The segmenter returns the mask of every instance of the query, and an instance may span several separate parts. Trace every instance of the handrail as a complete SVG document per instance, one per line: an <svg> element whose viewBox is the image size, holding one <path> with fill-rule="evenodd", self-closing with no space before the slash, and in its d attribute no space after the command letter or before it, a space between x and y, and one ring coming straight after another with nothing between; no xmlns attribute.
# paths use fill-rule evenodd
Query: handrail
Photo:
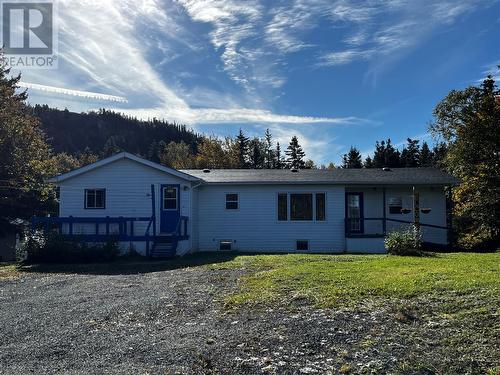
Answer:
<svg viewBox="0 0 500 375"><path fill-rule="evenodd" d="M347 222L356 220L373 221L379 220L382 221L389 221L407 224L414 224L414 222L412 221L403 220L390 218L344 218ZM421 226L434 228L443 229L450 229L450 228L446 226L442 226L433 224L429 224L420 222L419 225Z"/></svg>

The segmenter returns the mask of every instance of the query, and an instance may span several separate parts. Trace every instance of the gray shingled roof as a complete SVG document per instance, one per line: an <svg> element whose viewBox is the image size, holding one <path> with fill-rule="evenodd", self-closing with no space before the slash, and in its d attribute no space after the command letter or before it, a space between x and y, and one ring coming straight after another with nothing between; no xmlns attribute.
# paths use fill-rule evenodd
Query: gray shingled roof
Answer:
<svg viewBox="0 0 500 375"><path fill-rule="evenodd" d="M271 184L290 184L341 184L384 185L452 185L457 183L456 179L450 175L437 169L431 168L396 168L389 171L385 171L381 169L345 169L323 170L309 170L305 169L294 172L287 170L255 169L222 169L212 170L208 173L203 172L203 170L183 170L181 171L203 180L208 183L216 183Z"/></svg>

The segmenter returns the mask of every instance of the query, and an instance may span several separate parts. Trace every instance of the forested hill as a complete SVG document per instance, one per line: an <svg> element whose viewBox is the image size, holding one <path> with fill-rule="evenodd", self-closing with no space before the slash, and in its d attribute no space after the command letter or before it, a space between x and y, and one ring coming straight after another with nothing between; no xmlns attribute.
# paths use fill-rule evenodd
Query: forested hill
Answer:
<svg viewBox="0 0 500 375"><path fill-rule="evenodd" d="M182 125L173 124L155 119L147 121L143 121L114 112L102 109L97 112L77 113L51 108L46 105L36 105L33 109L36 116L40 119L42 128L53 150L57 153L63 152L74 155L89 151L98 155L108 155L118 151L123 150L140 155L146 156L157 148L160 142L167 144L172 141L178 143L182 141L188 145L193 153L202 137Z"/></svg>

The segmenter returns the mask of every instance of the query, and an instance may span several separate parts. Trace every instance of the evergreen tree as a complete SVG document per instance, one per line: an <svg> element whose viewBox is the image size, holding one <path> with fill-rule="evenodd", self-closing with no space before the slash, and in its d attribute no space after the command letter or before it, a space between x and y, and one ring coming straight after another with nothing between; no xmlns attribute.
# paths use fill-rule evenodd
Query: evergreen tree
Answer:
<svg viewBox="0 0 500 375"><path fill-rule="evenodd" d="M244 134L241 128L240 128L238 136L237 135L236 140L238 151L238 168L242 169L247 168L248 168L248 151L249 140Z"/></svg>
<svg viewBox="0 0 500 375"><path fill-rule="evenodd" d="M44 179L57 172L56 163L52 158L50 149L40 128L38 119L32 115L31 109L26 105L27 95L26 91L19 91L19 82L22 76L11 77L10 72L3 61L3 54L0 52L0 235L10 227L9 220L17 218L28 218L35 214L44 214L50 199L51 188L45 184Z"/></svg>
<svg viewBox="0 0 500 375"><path fill-rule="evenodd" d="M274 163L275 159L274 151L272 147L272 136L268 128L267 130L266 128L265 137L264 158L265 168L270 169L274 167Z"/></svg>
<svg viewBox="0 0 500 375"><path fill-rule="evenodd" d="M444 161L448 150L448 147L446 143L442 142L440 142L433 147L432 154L433 155L432 164L434 167L447 169L446 168Z"/></svg>
<svg viewBox="0 0 500 375"><path fill-rule="evenodd" d="M250 167L254 169L259 169L264 168L265 158L265 147L262 143L259 138L254 138L249 142L250 156L249 154L250 162Z"/></svg>
<svg viewBox="0 0 500 375"><path fill-rule="evenodd" d="M291 169L300 169L305 167L304 156L305 158L305 153L300 145L296 136L293 136L285 153L286 153L287 157L286 161L287 163L287 167Z"/></svg>
<svg viewBox="0 0 500 375"><path fill-rule="evenodd" d="M363 167L366 168L374 168L374 163L371 157L369 156L367 156L363 164Z"/></svg>
<svg viewBox="0 0 500 375"><path fill-rule="evenodd" d="M313 160L312 159L308 159L305 163L304 168L307 169L317 169L317 167Z"/></svg>
<svg viewBox="0 0 500 375"><path fill-rule="evenodd" d="M451 91L436 107L434 111L435 120L430 128L434 135L441 137L446 143L448 149L443 161L445 167L460 180L460 185L453 190L454 213L459 225L459 242L464 246L471 248L478 246L483 246L489 249L497 249L500 242L500 191L499 187L500 177L500 133L499 129L500 119L500 92L491 76L487 77L480 87L469 87L460 91Z"/></svg>
<svg viewBox="0 0 500 375"><path fill-rule="evenodd" d="M386 141L376 142L374 155L373 160L373 164L375 168L384 168L382 167L396 168L400 166L400 152L393 147L390 138Z"/></svg>
<svg viewBox="0 0 500 375"><path fill-rule="evenodd" d="M428 145L427 142L424 141L421 148L420 153L420 158L419 162L420 166L425 167L431 167L433 164L433 154Z"/></svg>
<svg viewBox="0 0 500 375"><path fill-rule="evenodd" d="M373 167L376 168L382 168L384 167L386 162L385 157L385 153L386 149L384 140L380 141L382 142L376 141L374 154L373 161Z"/></svg>
<svg viewBox="0 0 500 375"><path fill-rule="evenodd" d="M274 156L274 161L273 168L278 169L282 169L285 167L285 163L284 158L281 153L281 149L280 144L281 143L277 142L276 151L275 149Z"/></svg>
<svg viewBox="0 0 500 375"><path fill-rule="evenodd" d="M343 156L343 163L342 168L362 168L362 165L363 166L360 152L355 147L351 146L349 152Z"/></svg>
<svg viewBox="0 0 500 375"><path fill-rule="evenodd" d="M391 141L391 139L388 139L386 143L385 150L385 166L391 168L397 168L401 166L400 159L400 152L393 147Z"/></svg>
<svg viewBox="0 0 500 375"><path fill-rule="evenodd" d="M420 167L420 153L419 140L408 138L407 143L403 150L401 154L401 167Z"/></svg>

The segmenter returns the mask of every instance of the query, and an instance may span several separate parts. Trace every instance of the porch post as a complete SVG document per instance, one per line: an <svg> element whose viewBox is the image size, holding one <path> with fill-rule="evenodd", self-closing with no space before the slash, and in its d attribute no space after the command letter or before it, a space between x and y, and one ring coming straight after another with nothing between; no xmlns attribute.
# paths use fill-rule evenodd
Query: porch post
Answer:
<svg viewBox="0 0 500 375"><path fill-rule="evenodd" d="M387 226L386 219L386 187L384 187L382 188L383 196L383 208L382 206L383 214L383 234L385 237L386 233L386 224Z"/></svg>
<svg viewBox="0 0 500 375"><path fill-rule="evenodd" d="M420 218L419 197L419 193L416 189L414 185L413 187L413 202L414 220L414 224L417 229L419 229L420 225Z"/></svg>
<svg viewBox="0 0 500 375"><path fill-rule="evenodd" d="M154 184L151 184L151 192L152 210L153 229L153 236L156 237L156 213L155 194L155 189Z"/></svg>

